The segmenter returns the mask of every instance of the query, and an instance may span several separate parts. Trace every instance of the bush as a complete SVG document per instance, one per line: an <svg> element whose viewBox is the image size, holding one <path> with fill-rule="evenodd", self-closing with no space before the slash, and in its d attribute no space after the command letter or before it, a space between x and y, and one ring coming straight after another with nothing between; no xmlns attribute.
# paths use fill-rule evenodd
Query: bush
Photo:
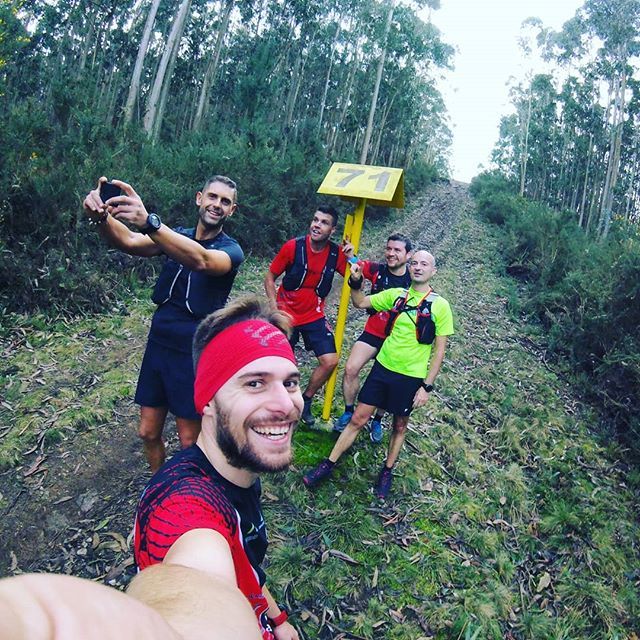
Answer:
<svg viewBox="0 0 640 640"><path fill-rule="evenodd" d="M92 312L111 308L124 297L131 281L145 280L157 267L152 261L132 258L109 251L81 212L81 202L101 174L129 182L143 198L148 209L158 211L167 224L194 225L196 220L195 194L209 176L219 173L231 176L239 184L239 208L228 224L229 233L238 238L246 253L273 255L285 239L305 231L317 202L327 199L315 192L330 164L316 140L303 140L284 149L256 122L244 133L214 130L188 136L178 142L151 145L139 131L118 132L69 100L61 101L53 119L39 102L32 100L13 107L0 103L0 112L4 111L4 125L0 130L0 145L5 151L0 159L0 252L0 268L5 276L0 281L0 307L5 311L49 310L69 314ZM336 198L337 207L344 212L345 205Z"/></svg>
<svg viewBox="0 0 640 640"><path fill-rule="evenodd" d="M583 389L594 398L633 450L640 454L640 332L640 237L636 227L617 222L606 241L591 241L577 225L572 213L555 211L539 203L530 202L515 195L509 183L496 174L484 174L473 180L471 189L480 215L502 228L502 248L508 272L528 281L528 294L523 307L537 316L549 331L551 349L557 354L567 357L574 366Z"/></svg>

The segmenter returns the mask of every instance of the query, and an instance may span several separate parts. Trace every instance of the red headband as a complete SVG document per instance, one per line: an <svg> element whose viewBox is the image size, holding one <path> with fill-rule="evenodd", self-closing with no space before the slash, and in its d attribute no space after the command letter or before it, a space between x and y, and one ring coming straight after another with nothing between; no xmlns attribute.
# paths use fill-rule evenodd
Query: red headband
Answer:
<svg viewBox="0 0 640 640"><path fill-rule="evenodd" d="M197 366L194 389L194 400L197 413L202 414L204 408L227 381L245 365L262 357L277 356L287 359L297 365L293 351L285 335L275 326L265 321L256 319L239 322L225 329L211 340L202 352Z"/></svg>

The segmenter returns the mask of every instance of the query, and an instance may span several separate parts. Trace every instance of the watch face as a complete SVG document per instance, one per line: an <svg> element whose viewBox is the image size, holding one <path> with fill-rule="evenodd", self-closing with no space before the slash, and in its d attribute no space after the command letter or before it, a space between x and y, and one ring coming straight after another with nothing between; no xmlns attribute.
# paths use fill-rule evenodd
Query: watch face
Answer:
<svg viewBox="0 0 640 640"><path fill-rule="evenodd" d="M148 217L147 222L148 226L155 231L159 230L162 223L160 218L157 214L153 213L151 213Z"/></svg>

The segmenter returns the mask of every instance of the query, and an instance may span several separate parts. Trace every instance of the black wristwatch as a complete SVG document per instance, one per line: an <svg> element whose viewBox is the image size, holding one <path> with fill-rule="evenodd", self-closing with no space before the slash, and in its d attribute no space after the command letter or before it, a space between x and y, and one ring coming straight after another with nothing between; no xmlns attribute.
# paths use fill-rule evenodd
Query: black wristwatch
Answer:
<svg viewBox="0 0 640 640"><path fill-rule="evenodd" d="M141 233L146 234L157 232L160 228L162 224L161 220L158 214L154 213L150 213L147 218L146 225L140 231Z"/></svg>
<svg viewBox="0 0 640 640"><path fill-rule="evenodd" d="M427 393L429 393L433 392L434 388L434 385L432 384L428 384L422 381L421 386Z"/></svg>

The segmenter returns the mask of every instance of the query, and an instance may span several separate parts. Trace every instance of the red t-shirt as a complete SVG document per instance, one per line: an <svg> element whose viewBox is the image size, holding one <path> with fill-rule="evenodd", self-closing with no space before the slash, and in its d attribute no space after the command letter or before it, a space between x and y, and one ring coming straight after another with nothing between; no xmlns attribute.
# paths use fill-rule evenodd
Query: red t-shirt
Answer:
<svg viewBox="0 0 640 640"><path fill-rule="evenodd" d="M311 248L309 235L306 235L306 246L308 269L302 285L297 291L287 291L280 285L277 291L277 304L280 309L288 313L293 318L293 327L309 323L324 317L325 300L317 296L315 289L320 281L322 272L328 259L330 248L328 243L321 252L314 252ZM290 239L282 247L270 265L270 271L276 278L286 271L293 263L295 258L295 239ZM346 258L341 246L339 248L336 270L343 277L346 269Z"/></svg>
<svg viewBox="0 0 640 640"><path fill-rule="evenodd" d="M385 331L389 316L389 311L380 311L370 316L363 330L382 339L386 337ZM383 282L383 289L395 288L399 287L408 289L411 283L411 279L408 268L403 275L395 275L389 272L386 273L385 282ZM383 267L383 263L368 261L360 261L362 268L363 277L369 281L374 282L379 270Z"/></svg>

